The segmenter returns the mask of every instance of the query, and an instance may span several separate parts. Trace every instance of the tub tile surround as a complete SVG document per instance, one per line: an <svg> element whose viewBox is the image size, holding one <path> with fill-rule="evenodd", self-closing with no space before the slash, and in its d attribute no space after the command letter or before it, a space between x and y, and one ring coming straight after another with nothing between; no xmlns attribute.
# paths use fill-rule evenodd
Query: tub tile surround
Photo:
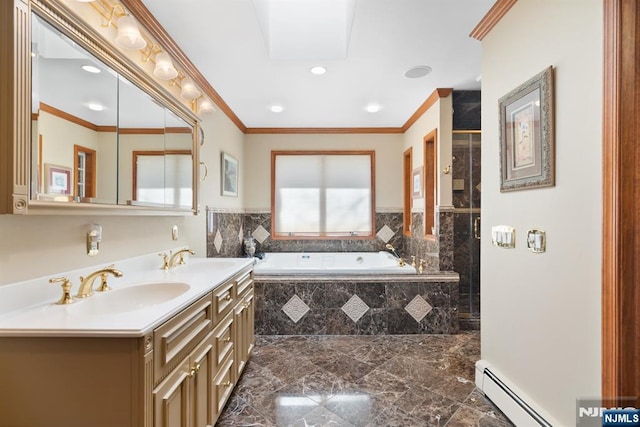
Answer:
<svg viewBox="0 0 640 427"><path fill-rule="evenodd" d="M216 425L220 427L247 425L271 425L304 426L318 425L353 426L469 426L504 427L512 425L506 417L474 387L474 364L480 357L480 341L478 332L453 335L347 336L257 336L254 352L244 373Z"/></svg>
<svg viewBox="0 0 640 427"><path fill-rule="evenodd" d="M376 212L376 234L383 230L381 237L371 240L344 240L340 239L332 240L271 240L271 214L267 212L256 212L248 213L226 212L222 210L207 208L207 257L234 257L243 255L242 240L237 238L239 232L249 233L258 241L256 252L373 252L385 250L386 243L390 243L402 253L403 242L402 233L402 214L398 212ZM215 243L217 230L221 232L222 242L221 249L217 249Z"/></svg>
<svg viewBox="0 0 640 427"><path fill-rule="evenodd" d="M238 212L227 212L207 207L206 211L207 235L207 257L229 257L234 258L243 256L242 244L243 226L243 214Z"/></svg>
<svg viewBox="0 0 640 427"><path fill-rule="evenodd" d="M406 277L392 276L381 279L377 277L349 276L326 277L322 276L255 276L255 295L256 301L255 324L257 334L274 335L384 335L413 334L449 334L458 332L458 275L454 273L443 273L439 275L410 276ZM290 309L291 302L299 300L308 308L301 317L294 314Z"/></svg>

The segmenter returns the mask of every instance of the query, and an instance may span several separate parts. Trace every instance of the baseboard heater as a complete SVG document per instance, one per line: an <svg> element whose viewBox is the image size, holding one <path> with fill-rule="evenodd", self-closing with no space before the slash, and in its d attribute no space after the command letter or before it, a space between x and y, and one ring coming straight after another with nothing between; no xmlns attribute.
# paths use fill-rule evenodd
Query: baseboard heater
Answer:
<svg viewBox="0 0 640 427"><path fill-rule="evenodd" d="M527 403L526 398L523 398L504 382L488 364L485 360L481 360L476 363L476 385L485 396L490 400L518 427L554 427L549 422Z"/></svg>

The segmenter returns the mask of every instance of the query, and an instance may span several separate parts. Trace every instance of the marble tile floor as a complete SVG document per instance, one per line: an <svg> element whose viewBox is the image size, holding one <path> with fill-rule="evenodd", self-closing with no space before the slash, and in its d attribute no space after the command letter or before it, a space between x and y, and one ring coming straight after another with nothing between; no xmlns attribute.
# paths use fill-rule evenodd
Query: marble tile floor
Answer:
<svg viewBox="0 0 640 427"><path fill-rule="evenodd" d="M299 426L303 427L322 426L446 426L450 427L461 426L503 427L512 425L496 407L474 388L474 365L480 354L480 340L478 330L451 335L320 336L257 336L254 352L216 426Z"/></svg>

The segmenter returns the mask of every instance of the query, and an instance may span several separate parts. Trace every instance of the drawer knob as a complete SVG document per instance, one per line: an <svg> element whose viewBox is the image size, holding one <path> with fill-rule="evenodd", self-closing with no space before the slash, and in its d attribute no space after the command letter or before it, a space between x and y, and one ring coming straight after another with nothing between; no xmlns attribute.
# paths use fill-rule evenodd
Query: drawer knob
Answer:
<svg viewBox="0 0 640 427"><path fill-rule="evenodd" d="M227 294L224 298L224 300L229 301L231 301L232 298L230 294Z"/></svg>
<svg viewBox="0 0 640 427"><path fill-rule="evenodd" d="M227 381L221 384L221 385L225 387L227 387L231 386L231 382L229 381Z"/></svg>
<svg viewBox="0 0 640 427"><path fill-rule="evenodd" d="M189 377L193 378L198 372L200 368L200 364L194 364L191 369L189 375Z"/></svg>
<svg viewBox="0 0 640 427"><path fill-rule="evenodd" d="M231 337L226 337L228 338L223 339L224 344L225 343L229 343L231 341Z"/></svg>

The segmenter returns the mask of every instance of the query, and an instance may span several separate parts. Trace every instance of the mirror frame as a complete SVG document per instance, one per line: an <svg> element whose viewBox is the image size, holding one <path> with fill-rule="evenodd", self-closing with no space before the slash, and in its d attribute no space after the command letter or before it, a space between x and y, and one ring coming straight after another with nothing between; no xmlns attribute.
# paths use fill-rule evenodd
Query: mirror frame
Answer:
<svg viewBox="0 0 640 427"><path fill-rule="evenodd" d="M0 196L0 213L27 214L67 214L134 215L194 215L198 213L198 180L200 123L198 116L130 59L120 52L92 27L81 19L67 6L53 0L11 0L0 2L0 32L12 31L12 37L0 37L0 55L4 58L11 58L8 71L0 70L0 89L10 88L14 90L0 90L0 106L7 107L10 113L0 117L0 139ZM193 202L191 208L119 205L43 201L31 199L31 53L31 15L32 11L53 26L157 101L193 127L192 138L192 164Z"/></svg>

